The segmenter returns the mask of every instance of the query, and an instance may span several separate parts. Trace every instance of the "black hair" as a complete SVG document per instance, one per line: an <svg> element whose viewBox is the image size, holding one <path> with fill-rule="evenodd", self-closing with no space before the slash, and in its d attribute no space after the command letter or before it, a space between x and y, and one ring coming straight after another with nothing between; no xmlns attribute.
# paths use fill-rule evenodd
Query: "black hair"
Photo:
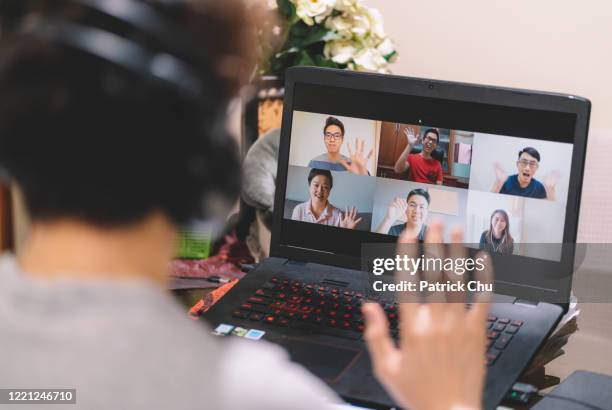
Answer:
<svg viewBox="0 0 612 410"><path fill-rule="evenodd" d="M310 170L308 177L308 184L310 185L312 180L315 177L319 175L327 177L330 183L330 189L333 188L333 178L331 172L328 170L324 170L314 168Z"/></svg>
<svg viewBox="0 0 612 410"><path fill-rule="evenodd" d="M538 151L535 148L531 147L525 147L518 153L518 157L520 160L520 156L524 153L526 153L535 158L536 158L537 161L540 162L540 155Z"/></svg>
<svg viewBox="0 0 612 410"><path fill-rule="evenodd" d="M345 130L343 123L338 119L330 116L326 120L325 125L323 130L325 134L328 127L332 125L338 126L341 130L343 136L344 136Z"/></svg>
<svg viewBox="0 0 612 410"><path fill-rule="evenodd" d="M412 190L408 193L406 201L409 201L411 196L417 195L420 196L424 197L427 201L428 204L430 204L430 196L427 190L421 188L417 188Z"/></svg>
<svg viewBox="0 0 612 410"><path fill-rule="evenodd" d="M439 143L440 136L438 130L434 128L428 128L423 134L423 138L425 138L426 137L428 133L433 133L435 134L437 138L436 143Z"/></svg>
<svg viewBox="0 0 612 410"><path fill-rule="evenodd" d="M150 78L76 49L46 40L9 33L2 40L0 51L0 167L22 188L28 213L35 220L47 220L65 217L78 218L100 226L114 226L136 222L153 211L160 211L178 224L206 216L204 209L208 201L219 197L231 202L239 192L239 163L236 144L223 130L225 105L237 90L237 75L227 77L210 71L208 75L219 84L218 92L207 94L200 105L177 90L162 86ZM234 0L217 6L211 1L208 8L200 7L193 2L149 0L160 14L208 50L213 61L222 60L233 45L237 56L243 47L238 42L240 24L247 22L246 11L241 11ZM101 16L90 13L82 20L89 26L106 24ZM213 28L225 32L213 41L206 40L203 31ZM74 10L60 8L52 15L70 20ZM235 7L232 21L215 7ZM114 32L125 28L111 26L103 29ZM138 40L140 33L133 33L129 38ZM223 46L213 44L223 38Z"/></svg>

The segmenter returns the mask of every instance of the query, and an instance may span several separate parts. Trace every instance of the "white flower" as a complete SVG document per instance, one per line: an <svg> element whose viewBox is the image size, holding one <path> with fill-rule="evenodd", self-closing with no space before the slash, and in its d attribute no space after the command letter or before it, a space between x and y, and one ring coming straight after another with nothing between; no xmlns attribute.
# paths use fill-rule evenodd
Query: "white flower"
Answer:
<svg viewBox="0 0 612 410"><path fill-rule="evenodd" d="M343 15L339 15L339 16L332 18L327 19L325 23L325 27L338 33L342 38L349 39L352 37L352 30L353 22L351 18Z"/></svg>
<svg viewBox="0 0 612 410"><path fill-rule="evenodd" d="M394 46L390 39L387 37L376 47L379 53L383 56L387 56L394 52L395 51Z"/></svg>
<svg viewBox="0 0 612 410"><path fill-rule="evenodd" d="M369 8L366 15L368 16L372 34L377 37L381 39L385 37L384 25L382 16L379 10L373 8Z"/></svg>
<svg viewBox="0 0 612 410"><path fill-rule="evenodd" d="M336 0L336 2L335 9L342 12L347 13L355 13L363 7L360 1L361 0Z"/></svg>
<svg viewBox="0 0 612 410"><path fill-rule="evenodd" d="M370 19L368 15L364 12L365 13L358 13L353 15L353 26L351 30L354 35L358 38L363 38L367 36L371 28Z"/></svg>
<svg viewBox="0 0 612 410"><path fill-rule="evenodd" d="M298 17L308 25L312 25L316 22L317 24L323 21L326 17L330 15L334 8L336 0L292 0L296 7L296 13Z"/></svg>
<svg viewBox="0 0 612 410"><path fill-rule="evenodd" d="M326 58L331 58L331 60L338 64L346 64L350 62L354 57L357 51L357 47L353 42L345 40L337 40L326 43L324 49L324 54Z"/></svg>
<svg viewBox="0 0 612 410"><path fill-rule="evenodd" d="M387 72L387 62L377 49L371 48L366 48L361 50L355 55L353 59L356 65L357 70L363 71L380 72Z"/></svg>

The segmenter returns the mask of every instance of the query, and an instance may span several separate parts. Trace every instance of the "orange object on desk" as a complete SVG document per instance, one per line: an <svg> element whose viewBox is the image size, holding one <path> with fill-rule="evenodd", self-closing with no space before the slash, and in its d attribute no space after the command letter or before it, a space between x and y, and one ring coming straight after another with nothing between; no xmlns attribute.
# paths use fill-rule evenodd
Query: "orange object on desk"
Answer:
<svg viewBox="0 0 612 410"><path fill-rule="evenodd" d="M188 313L189 317L195 320L208 310L231 289L235 285L238 283L238 279L234 279L229 282L223 285L211 292L206 294L203 298L190 308Z"/></svg>

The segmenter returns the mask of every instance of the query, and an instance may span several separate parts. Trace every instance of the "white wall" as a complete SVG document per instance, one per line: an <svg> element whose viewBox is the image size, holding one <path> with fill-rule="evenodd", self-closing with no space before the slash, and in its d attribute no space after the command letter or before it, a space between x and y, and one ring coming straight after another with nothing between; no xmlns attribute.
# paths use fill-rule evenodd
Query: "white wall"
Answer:
<svg viewBox="0 0 612 410"><path fill-rule="evenodd" d="M370 120L339 116L332 114L321 114L298 111L294 111L292 124L290 154L289 164L294 165L306 167L311 159L321 154L326 153L323 134L323 129L326 120L329 116L333 116L339 119L344 125L345 130L344 141L341 148L341 155L349 156L348 144L354 152L356 139L359 138L365 141L364 148L364 155L367 155L371 149L375 148L376 136L376 121ZM368 168L371 175L376 175L376 163L377 153L375 150L368 164Z"/></svg>
<svg viewBox="0 0 612 410"><path fill-rule="evenodd" d="M612 189L601 190L601 186L611 187L607 176L612 175L612 162L609 158L612 147L612 51L610 44L612 37L612 3L608 0L591 0L583 2L572 0L521 0L507 1L473 0L463 1L431 0L425 1L365 0L366 4L379 9L384 17L386 31L396 43L400 56L392 68L395 74L419 77L571 93L589 98L593 104L579 230L579 240L588 241L612 242L612 213L604 212L612 201Z"/></svg>
<svg viewBox="0 0 612 410"><path fill-rule="evenodd" d="M365 0L366 4L379 9L384 17L386 31L396 43L400 57L392 69L394 73L420 77L572 93L589 98L593 103L592 126L596 128L612 128L612 92L612 76L612 52L610 46L612 35L612 3L608 0L591 0L583 2L568 0L525 0L503 1L479 0L458 1L438 0L421 1Z"/></svg>

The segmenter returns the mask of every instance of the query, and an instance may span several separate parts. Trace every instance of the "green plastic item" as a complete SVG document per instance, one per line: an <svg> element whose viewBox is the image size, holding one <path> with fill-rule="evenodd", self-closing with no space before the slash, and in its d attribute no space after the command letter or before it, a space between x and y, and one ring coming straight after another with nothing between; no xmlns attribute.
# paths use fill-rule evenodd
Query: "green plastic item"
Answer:
<svg viewBox="0 0 612 410"><path fill-rule="evenodd" d="M179 230L177 248L177 257L187 259L205 259L209 257L212 241L212 233L210 229L203 228L198 230L184 228Z"/></svg>

